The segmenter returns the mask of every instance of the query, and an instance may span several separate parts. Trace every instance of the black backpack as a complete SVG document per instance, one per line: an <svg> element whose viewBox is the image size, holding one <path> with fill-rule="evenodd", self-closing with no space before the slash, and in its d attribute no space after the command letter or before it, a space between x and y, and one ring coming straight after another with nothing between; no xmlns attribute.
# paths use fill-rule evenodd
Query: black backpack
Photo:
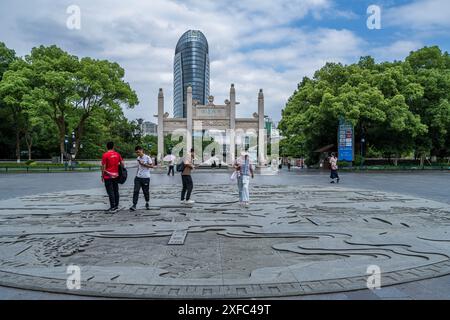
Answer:
<svg viewBox="0 0 450 320"><path fill-rule="evenodd" d="M119 165L119 171L118 182L119 184L123 184L125 183L127 179L128 173L126 168Z"/></svg>
<svg viewBox="0 0 450 320"><path fill-rule="evenodd" d="M185 168L185 165L184 160L182 160L177 164L176 168L177 172L183 172Z"/></svg>

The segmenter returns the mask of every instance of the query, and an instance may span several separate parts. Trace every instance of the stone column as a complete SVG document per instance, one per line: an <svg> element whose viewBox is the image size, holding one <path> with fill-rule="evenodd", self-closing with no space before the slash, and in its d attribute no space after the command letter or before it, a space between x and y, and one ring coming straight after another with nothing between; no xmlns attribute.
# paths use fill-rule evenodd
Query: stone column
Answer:
<svg viewBox="0 0 450 320"><path fill-rule="evenodd" d="M192 92L192 88L190 85L187 89L186 111L187 119L187 134L186 138L187 146L187 152L189 153L192 147L192 143L193 125L193 109Z"/></svg>
<svg viewBox="0 0 450 320"><path fill-rule="evenodd" d="M161 88L159 89L158 100L158 125L157 129L158 139L158 156L157 154L158 164L161 165L162 164L162 160L164 156L164 98L163 89Z"/></svg>
<svg viewBox="0 0 450 320"><path fill-rule="evenodd" d="M258 134L258 164L261 166L265 164L266 159L265 138L266 136L264 122L264 98L263 89L260 89L258 97L258 129L259 127Z"/></svg>
<svg viewBox="0 0 450 320"><path fill-rule="evenodd" d="M230 93L230 128L229 132L230 154L230 161L229 165L233 165L233 164L235 160L235 140L236 134L235 136L236 122L236 94L234 84L231 84Z"/></svg>

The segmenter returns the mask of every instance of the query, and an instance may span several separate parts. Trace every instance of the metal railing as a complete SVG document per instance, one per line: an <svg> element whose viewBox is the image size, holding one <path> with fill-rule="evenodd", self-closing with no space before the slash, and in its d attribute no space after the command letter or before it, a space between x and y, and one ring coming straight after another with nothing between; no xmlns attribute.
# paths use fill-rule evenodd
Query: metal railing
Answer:
<svg viewBox="0 0 450 320"><path fill-rule="evenodd" d="M85 171L89 172L90 171L99 171L101 167L97 166L40 166L3 166L2 167L0 163L0 173L17 173L50 172L73 172L77 171L81 172Z"/></svg>
<svg viewBox="0 0 450 320"><path fill-rule="evenodd" d="M349 171L446 171L450 170L450 166L443 165L431 166L404 166L400 165L396 166L385 166L379 165L381 166L361 166L345 167L343 166L339 169L344 171L348 170Z"/></svg>

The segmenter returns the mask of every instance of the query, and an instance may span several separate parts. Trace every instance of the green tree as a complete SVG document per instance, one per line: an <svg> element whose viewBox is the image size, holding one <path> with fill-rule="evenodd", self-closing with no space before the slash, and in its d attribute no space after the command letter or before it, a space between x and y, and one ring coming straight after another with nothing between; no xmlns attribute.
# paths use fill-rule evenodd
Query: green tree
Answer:
<svg viewBox="0 0 450 320"><path fill-rule="evenodd" d="M32 107L28 106L28 108L26 108L24 113L25 125L23 129L23 137L27 147L28 155L28 160L32 160L32 149L34 145L38 142L38 140L42 138L42 132L51 130L46 123L45 119L36 115L36 110Z"/></svg>
<svg viewBox="0 0 450 320"><path fill-rule="evenodd" d="M55 46L32 48L31 53L22 60L12 63L6 74L6 79L2 80L3 100L13 113L9 117L14 118L13 122L19 126L16 131L22 135L16 138L16 145L20 138L24 137L31 156L31 146L36 145L45 156L54 155L55 149L50 143L54 143L54 138L47 133L56 133L59 150L59 154L69 156L66 152L66 136L70 142L71 132L75 131L74 154L78 155L82 142L85 148L81 155L87 157L98 157L106 141L113 140L120 142L128 155L139 140L135 135L137 125L124 117L122 107L133 107L138 104L138 99L136 94L124 80L124 70L116 63L88 58L79 59Z"/></svg>
<svg viewBox="0 0 450 320"><path fill-rule="evenodd" d="M14 146L15 137L11 134L13 130L11 126L12 122L12 116L9 108L4 104L2 99L0 97L0 118L4 120L0 124L0 157L9 157L9 154L12 153L11 146ZM10 49L2 42L0 42L0 82L2 79L4 74L8 69L11 63L16 60L16 55L14 50Z"/></svg>
<svg viewBox="0 0 450 320"><path fill-rule="evenodd" d="M337 128L339 119L343 118L355 125L356 141L359 141L363 131L371 147L377 149L382 149L388 144L395 154L399 154L410 151L414 148L414 138L427 133L427 127L421 123L420 117L411 111L407 101L415 101L421 97L423 90L403 69L401 63L387 63L376 65L371 57L364 57L356 64L345 66L341 64L327 63L323 68L316 72L312 79L304 78L288 101L286 106L282 113L280 128L285 138L282 143L284 155L294 155L291 150L300 150L300 153L306 154L311 162L317 161L318 155L313 151L323 146L337 143Z"/></svg>
<svg viewBox="0 0 450 320"><path fill-rule="evenodd" d="M76 81L75 74L79 66L78 58L53 45L48 47L42 46L32 49L31 54L24 57L27 63L26 67L33 90L29 96L27 103L34 106L41 116L46 117L54 122L58 130L58 134L59 150L61 155L66 154L65 149L65 141L70 118L74 116L74 108L72 102L76 92Z"/></svg>
<svg viewBox="0 0 450 320"><path fill-rule="evenodd" d="M8 69L11 63L17 59L16 54L14 50L10 49L2 42L0 42L0 80L2 80L3 76L3 75Z"/></svg>
<svg viewBox="0 0 450 320"><path fill-rule="evenodd" d="M75 74L76 90L76 94L74 98L74 104L78 115L75 126L75 147L74 154L76 157L85 132L85 127L86 123L98 109L102 109L107 111L112 110L121 113L121 106L132 108L139 103L136 93L131 88L123 79L125 74L124 70L116 63L112 63L105 60L97 60L89 58L84 58L80 61L78 70Z"/></svg>
<svg viewBox="0 0 450 320"><path fill-rule="evenodd" d="M24 102L24 97L29 94L31 89L29 84L29 80L20 72L16 72L12 70L8 70L3 74L3 78L0 82L0 96L4 105L10 112L12 121L11 125L15 138L15 153L17 162L20 162L21 156L21 140L26 128L28 127L26 104ZM11 64L19 65L23 64L22 61L16 61ZM16 66L12 67L16 69Z"/></svg>
<svg viewBox="0 0 450 320"><path fill-rule="evenodd" d="M416 142L418 153L422 155L429 154L432 156L443 157L449 154L450 142L450 81L450 57L447 52L443 53L438 47L426 47L417 51L411 53L405 60L404 68L411 78L423 88L423 95L418 99L414 99L409 102L412 111L420 116L421 120L428 128L428 134L417 137Z"/></svg>
<svg viewBox="0 0 450 320"><path fill-rule="evenodd" d="M155 156L157 155L157 149L158 145L157 136L147 135L143 137L142 138L142 145L143 147L150 155Z"/></svg>

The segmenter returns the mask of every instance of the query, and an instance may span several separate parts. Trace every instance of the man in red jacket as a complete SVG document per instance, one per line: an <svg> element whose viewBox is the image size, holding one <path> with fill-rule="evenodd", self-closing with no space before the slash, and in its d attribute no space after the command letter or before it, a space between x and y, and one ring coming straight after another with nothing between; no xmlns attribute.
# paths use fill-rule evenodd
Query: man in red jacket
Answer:
<svg viewBox="0 0 450 320"><path fill-rule="evenodd" d="M115 214L119 209L119 188L118 184L119 170L119 166L124 167L124 162L120 154L114 150L114 142L108 142L107 147L108 151L102 155L102 175L101 180L105 183L105 187L109 198L110 203L110 207L106 213Z"/></svg>

